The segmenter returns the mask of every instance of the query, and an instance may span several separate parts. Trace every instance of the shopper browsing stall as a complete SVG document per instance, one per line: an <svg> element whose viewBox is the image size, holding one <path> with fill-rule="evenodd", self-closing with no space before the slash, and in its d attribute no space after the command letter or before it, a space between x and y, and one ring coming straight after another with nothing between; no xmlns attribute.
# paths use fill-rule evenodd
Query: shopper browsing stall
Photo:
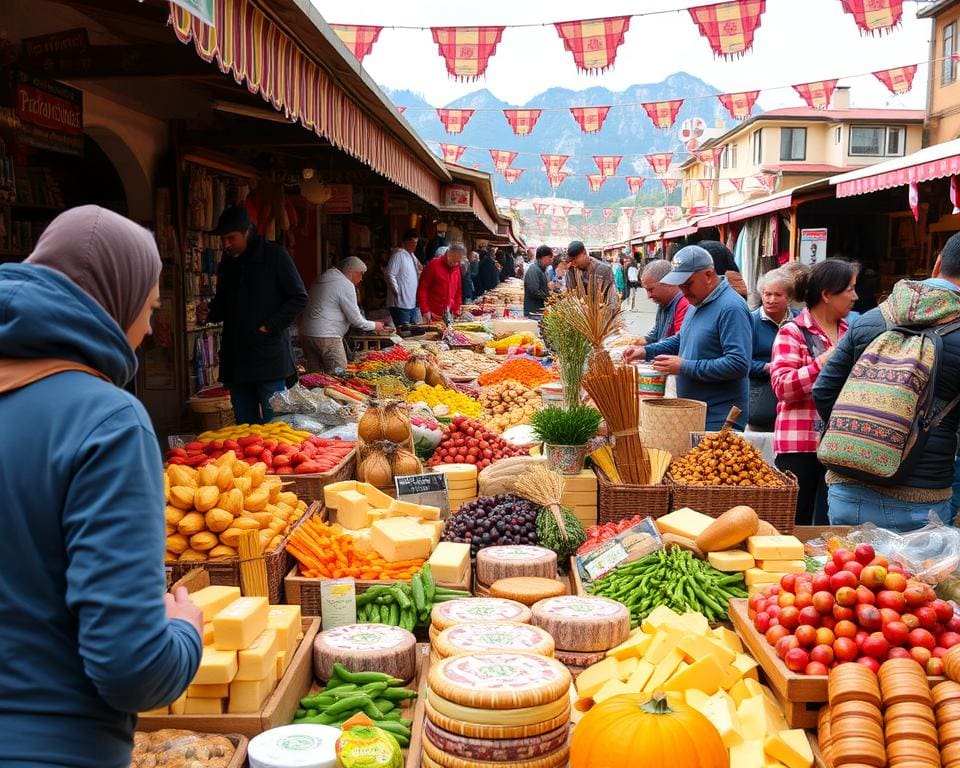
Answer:
<svg viewBox="0 0 960 768"><path fill-rule="evenodd" d="M438 254L424 267L417 293L417 302L425 322L442 320L447 310L454 316L459 315L462 303L461 274L460 264L465 252L465 247L460 243L454 243L447 248L438 249Z"/></svg>
<svg viewBox="0 0 960 768"><path fill-rule="evenodd" d="M535 260L524 276L524 315L539 314L544 311L544 303L550 294L551 286L546 271L553 259L552 249L548 246L542 245L537 248Z"/></svg>
<svg viewBox="0 0 960 768"><path fill-rule="evenodd" d="M678 286L661 283L662 279L671 271L672 265L668 260L652 260L645 268L640 282L647 295L658 307L653 328L644 336L644 343L654 343L678 334L689 307L689 303Z"/></svg>
<svg viewBox="0 0 960 768"><path fill-rule="evenodd" d="M619 299L612 269L609 265L589 255L584 244L580 241L575 240L570 243L567 250L567 255L570 265L570 271L567 277L567 284L569 289L587 293L592 285L599 291L606 294L611 303L619 306Z"/></svg>
<svg viewBox="0 0 960 768"><path fill-rule="evenodd" d="M418 241L417 231L411 228L403 236L401 246L391 256L384 273L388 288L387 297L387 306L396 327L417 322L418 318L417 305L417 294L418 280L423 267L414 254Z"/></svg>
<svg viewBox="0 0 960 768"><path fill-rule="evenodd" d="M794 294L795 280L793 275L777 269L766 273L758 281L757 288L761 298L761 305L751 313L753 337L753 351L750 374L750 408L748 425L752 431L772 432L776 418L777 400L770 383L772 349L779 330L797 314L790 306Z"/></svg>

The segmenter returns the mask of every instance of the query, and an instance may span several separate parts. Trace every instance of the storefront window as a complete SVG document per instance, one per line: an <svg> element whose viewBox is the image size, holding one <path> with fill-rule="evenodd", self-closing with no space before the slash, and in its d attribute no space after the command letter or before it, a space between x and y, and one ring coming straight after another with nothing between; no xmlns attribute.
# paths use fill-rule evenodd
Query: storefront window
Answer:
<svg viewBox="0 0 960 768"><path fill-rule="evenodd" d="M945 26L943 30L942 47L942 59L941 84L946 85L952 83L956 80L956 72L957 64L953 57L957 50L957 43L956 39L957 27L956 21Z"/></svg>
<svg viewBox="0 0 960 768"><path fill-rule="evenodd" d="M781 136L780 161L801 161L805 160L806 139L806 128L781 128Z"/></svg>
<svg viewBox="0 0 960 768"><path fill-rule="evenodd" d="M762 128L755 131L752 136L753 144L753 161L754 165L761 165L763 160L763 130Z"/></svg>
<svg viewBox="0 0 960 768"><path fill-rule="evenodd" d="M737 164L737 144L725 145L721 159L721 167L725 169L732 168L736 168Z"/></svg>
<svg viewBox="0 0 960 768"><path fill-rule="evenodd" d="M850 130L850 146L849 155L854 156L900 156L904 155L905 135L905 128L901 126L853 126Z"/></svg>

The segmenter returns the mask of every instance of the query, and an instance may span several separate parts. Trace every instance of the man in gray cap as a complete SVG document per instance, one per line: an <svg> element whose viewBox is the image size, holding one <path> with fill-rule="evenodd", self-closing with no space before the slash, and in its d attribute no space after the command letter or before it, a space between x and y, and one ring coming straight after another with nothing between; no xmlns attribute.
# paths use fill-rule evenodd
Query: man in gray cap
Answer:
<svg viewBox="0 0 960 768"><path fill-rule="evenodd" d="M605 293L612 304L619 305L619 295L616 288L612 268L600 260L590 256L583 242L574 239L569 245L567 251L568 260L571 268L567 277L568 285L571 290L587 293L590 285L595 283L598 290Z"/></svg>
<svg viewBox="0 0 960 768"><path fill-rule="evenodd" d="M326 373L332 373L347 366L344 337L352 327L359 330L381 332L385 324L364 319L359 308L356 289L367 270L365 263L357 257L346 257L340 261L337 268L330 269L318 276L310 289L307 306L302 315L300 323L300 341L305 355L308 372L322 371Z"/></svg>
<svg viewBox="0 0 960 768"><path fill-rule="evenodd" d="M749 367L752 355L752 326L748 308L744 300L731 287L725 278L717 275L710 253L699 246L691 245L680 249L673 258L671 271L662 278L662 283L678 286L691 306L679 333L662 341L641 347L629 347L624 354L624 361L650 360L657 371L677 376L677 393L679 397L705 401L707 405L706 430L715 431L721 429L732 405L743 411L736 424L741 430L747 422L749 397Z"/></svg>

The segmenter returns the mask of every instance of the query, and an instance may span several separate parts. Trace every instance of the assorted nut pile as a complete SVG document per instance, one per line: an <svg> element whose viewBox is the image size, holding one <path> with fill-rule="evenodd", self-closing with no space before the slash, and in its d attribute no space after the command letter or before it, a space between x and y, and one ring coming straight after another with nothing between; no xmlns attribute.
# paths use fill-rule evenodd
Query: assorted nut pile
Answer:
<svg viewBox="0 0 960 768"><path fill-rule="evenodd" d="M542 407L541 396L535 391L514 380L507 380L497 384L485 387L481 390L480 403L483 409L485 422L488 428L500 433L512 426L529 422L530 417Z"/></svg>
<svg viewBox="0 0 960 768"><path fill-rule="evenodd" d="M767 464L759 450L742 437L731 431L725 430L717 433L705 435L699 444L685 455L674 459L669 468L669 475L675 483L684 485L713 486L746 486L779 487L784 485L782 478Z"/></svg>

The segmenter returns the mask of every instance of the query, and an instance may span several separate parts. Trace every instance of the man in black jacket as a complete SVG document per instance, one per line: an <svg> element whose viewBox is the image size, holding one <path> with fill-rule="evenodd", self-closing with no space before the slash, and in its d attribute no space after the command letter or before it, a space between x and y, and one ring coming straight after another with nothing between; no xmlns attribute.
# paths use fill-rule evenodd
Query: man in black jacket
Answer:
<svg viewBox="0 0 960 768"><path fill-rule="evenodd" d="M895 486L866 484L831 471L827 472L829 516L831 525L859 525L868 521L890 530L905 531L926 525L929 512L934 510L948 526L951 516L950 506L960 413L959 407L954 409L930 432L925 446L902 485ZM895 325L914 327L934 327L960 319L960 233L948 240L933 270L933 277L922 281L903 280L896 284L890 296L880 307L870 310L857 320L834 348L832 355L818 375L812 393L819 414L826 423L851 370L869 343L886 330L888 320ZM960 393L960 334L959 330L943 336L943 347L935 382L935 413Z"/></svg>
<svg viewBox="0 0 960 768"><path fill-rule="evenodd" d="M479 278L478 292L481 294L497 287L500 282L498 265L494 258L494 252L492 248L487 248L484 252L479 264Z"/></svg>
<svg viewBox="0 0 960 768"><path fill-rule="evenodd" d="M541 245L537 249L534 263L530 266L524 276L524 315L529 316L533 313L542 314L544 310L544 304L550 293L550 284L546 273L546 269L553 259L552 249L546 245Z"/></svg>
<svg viewBox="0 0 960 768"><path fill-rule="evenodd" d="M285 387L285 380L296 372L288 329L307 303L307 293L292 258L284 248L257 235L245 209L239 206L225 208L213 233L221 236L224 254L219 265L216 294L209 306L202 304L197 307L197 322L223 322L220 353L220 379L230 390L236 423L264 423L274 417L268 401L271 396Z"/></svg>

